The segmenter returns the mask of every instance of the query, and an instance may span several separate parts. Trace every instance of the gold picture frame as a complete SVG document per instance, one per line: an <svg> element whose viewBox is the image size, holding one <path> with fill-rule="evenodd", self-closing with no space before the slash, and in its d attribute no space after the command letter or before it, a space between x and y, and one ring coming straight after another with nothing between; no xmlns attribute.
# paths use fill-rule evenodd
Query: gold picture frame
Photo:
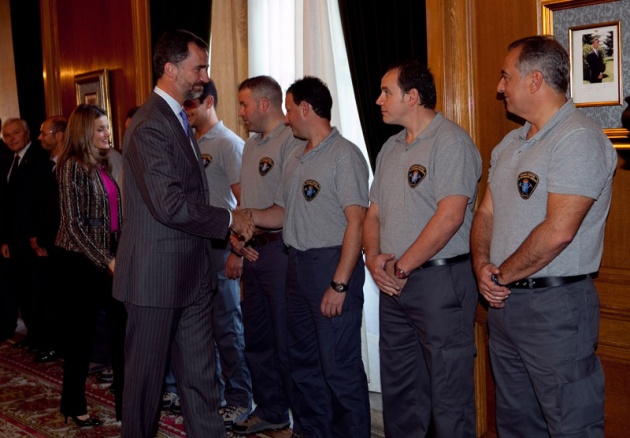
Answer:
<svg viewBox="0 0 630 438"><path fill-rule="evenodd" d="M554 12L577 8L587 6L593 6L601 4L618 2L621 0L539 0L540 10L539 34L554 35ZM630 139L630 130L623 128L603 128L603 132L615 143L615 147L619 149L626 149L630 148L628 142ZM621 63L619 60L619 84L621 100L623 100L622 89L622 80L623 72L621 68ZM570 37L572 27L566 29ZM621 47L620 45L617 52L621 53ZM611 105L609 102L603 105ZM615 102L614 105L620 105ZM578 30L576 26L575 30Z"/></svg>
<svg viewBox="0 0 630 438"><path fill-rule="evenodd" d="M571 74L571 95L577 107L596 106L621 105L623 101L621 86L621 56L620 21L583 25L569 28L569 38Z"/></svg>
<svg viewBox="0 0 630 438"><path fill-rule="evenodd" d="M110 91L109 72L107 68L99 70L75 75L75 88L77 105L82 104L88 104L95 105L103 109L107 115L110 128L110 146L114 148L113 122L111 104Z"/></svg>

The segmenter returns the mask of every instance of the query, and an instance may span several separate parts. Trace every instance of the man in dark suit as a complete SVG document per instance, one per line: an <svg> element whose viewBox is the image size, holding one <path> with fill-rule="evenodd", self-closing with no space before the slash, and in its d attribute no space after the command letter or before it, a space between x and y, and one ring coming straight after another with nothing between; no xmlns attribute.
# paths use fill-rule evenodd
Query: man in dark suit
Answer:
<svg viewBox="0 0 630 438"><path fill-rule="evenodd" d="M589 69L589 82L594 83L601 83L603 78L603 74L606 69L605 64L603 58L603 54L599 48L599 38L594 38L592 45L592 50L588 53L586 57Z"/></svg>
<svg viewBox="0 0 630 438"><path fill-rule="evenodd" d="M3 259L8 289L3 291L3 324L4 337L14 332L17 322L18 308L28 332L26 338L13 344L18 348L27 346L39 336L35 331L34 316L34 302L35 281L38 277L35 253L31 246L31 239L36 238L38 234L38 222L43 219L38 215L38 193L46 187L52 165L49 159L49 155L39 144L31 142L30 130L26 121L18 118L9 118L2 126L2 134L4 141L11 152L8 157L0 163L0 176L3 180L0 184L1 207L0 211L0 255Z"/></svg>
<svg viewBox="0 0 630 438"><path fill-rule="evenodd" d="M219 396L215 370L215 353L212 343L211 311L213 292L218 281L209 238L225 238L231 229L248 240L253 232L253 223L243 212L209 206L208 186L197 142L191 134L182 106L184 100L198 98L208 77L208 46L204 41L187 31L176 30L164 33L158 40L154 49L153 66L158 80L153 92L134 116L125 134L123 145L123 166L124 220L116 261L114 280L114 297L125 302L128 314L125 350L125 377L122 436L126 438L153 437L157 433L164 373L170 356L178 385L187 436L203 438L226 436L224 423L219 413Z"/></svg>
<svg viewBox="0 0 630 438"><path fill-rule="evenodd" d="M31 247L37 256L38 270L41 274L36 280L35 307L35 327L40 335L37 344L39 354L34 357L35 362L42 363L50 362L59 358L62 336L60 328L62 322L60 318L62 301L59 291L65 290L67 278L63 273L68 271L61 253L66 251L54 244L59 229L60 221L59 189L55 173L56 163L64 143L65 132L67 125L67 119L62 116L52 116L45 119L41 124L38 138L43 149L50 153L50 169L45 186L38 193L39 199L38 203L39 217L37 235L31 238Z"/></svg>

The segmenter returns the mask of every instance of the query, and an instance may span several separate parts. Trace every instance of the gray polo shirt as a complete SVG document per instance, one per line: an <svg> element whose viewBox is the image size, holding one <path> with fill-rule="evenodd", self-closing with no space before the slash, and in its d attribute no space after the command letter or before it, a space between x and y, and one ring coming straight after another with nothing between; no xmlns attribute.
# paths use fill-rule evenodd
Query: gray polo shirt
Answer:
<svg viewBox="0 0 630 438"><path fill-rule="evenodd" d="M240 179L241 187L241 207L246 208L264 209L273 205L277 190L280 185L286 156L289 150L297 146L302 148L305 142L293 137L291 129L281 122L268 136L264 137L259 133L253 135L246 140L243 153Z"/></svg>
<svg viewBox="0 0 630 438"><path fill-rule="evenodd" d="M410 144L406 143L407 130L403 130L386 141L377 158L375 174L370 193L370 201L379 205L381 253L394 253L397 259L412 245L437 210L437 203L445 197L453 195L462 195L468 197L468 203L463 224L443 249L432 258L448 258L470 252L469 237L478 185L481 174L481 160L480 155L469 135L458 125L437 113L435 117L420 135Z"/></svg>
<svg viewBox="0 0 630 438"><path fill-rule="evenodd" d="M287 165L275 202L285 208L285 221L283 235L286 244L300 250L338 246L342 244L347 224L344 209L351 205L368 206L368 188L369 172L366 160L358 147L340 135L337 129L333 128L332 132L316 147L304 155L303 148L296 148L288 158Z"/></svg>
<svg viewBox="0 0 630 438"><path fill-rule="evenodd" d="M231 185L239 183L239 179L244 140L229 129L220 121L206 133L198 139L198 143L208 182L209 190L209 202L212 206L225 208L232 210L237 206L237 200L231 189Z"/></svg>
<svg viewBox="0 0 630 438"><path fill-rule="evenodd" d="M491 246L491 262L498 266L516 251L533 229L545 219L547 212L548 193L586 196L595 200L572 242L548 265L532 276L536 277L580 275L598 271L602 254L605 223L610 206L612 181L617 161L616 150L597 124L575 108L573 101L569 99L538 133L528 140L526 137L531 125L528 123L508 134L492 152L489 185L492 195L494 216Z"/></svg>

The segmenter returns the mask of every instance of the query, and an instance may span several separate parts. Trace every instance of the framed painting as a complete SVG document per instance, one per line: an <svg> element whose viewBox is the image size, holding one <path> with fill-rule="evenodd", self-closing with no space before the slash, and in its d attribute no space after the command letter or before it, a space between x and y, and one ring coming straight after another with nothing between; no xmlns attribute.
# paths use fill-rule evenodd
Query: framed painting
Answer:
<svg viewBox="0 0 630 438"><path fill-rule="evenodd" d="M540 7L539 33L553 36L566 47L571 59L571 79L570 94L578 108L601 125L604 132L618 149L630 148L630 131L621 125L621 115L624 110L624 96L630 96L630 82L624 79L630 76L630 34L623 34L622 23L630 23L630 0L538 0ZM602 59L604 71L591 77L588 68L587 56L592 50L597 37L596 50L603 55Z"/></svg>
<svg viewBox="0 0 630 438"><path fill-rule="evenodd" d="M109 78L109 72L106 68L101 70L75 75L75 87L77 104L88 104L97 106L103 109L107 114L111 132L110 141L111 146L114 147L114 139L112 121L113 123L111 104Z"/></svg>
<svg viewBox="0 0 630 438"><path fill-rule="evenodd" d="M621 86L621 80L620 21L613 22L579 26L569 28L569 40L571 67L571 95L576 106L590 106L621 105L623 101Z"/></svg>

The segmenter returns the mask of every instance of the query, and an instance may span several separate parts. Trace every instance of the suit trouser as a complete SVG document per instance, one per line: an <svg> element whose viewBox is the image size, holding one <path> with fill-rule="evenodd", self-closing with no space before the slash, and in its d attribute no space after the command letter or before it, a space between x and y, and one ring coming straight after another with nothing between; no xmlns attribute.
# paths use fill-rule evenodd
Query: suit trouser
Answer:
<svg viewBox="0 0 630 438"><path fill-rule="evenodd" d="M244 351L245 347L244 333L240 301L241 294L239 279L228 279L225 272L226 261L231 251L230 246L221 248L221 242L213 241L213 253L218 271L218 277L217 292L213 299L212 312L213 329L216 352L216 366L221 404L250 408L252 404L252 387L250 374L246 363ZM177 384L172 367L169 363L164 382L164 388L165 392L178 393Z"/></svg>
<svg viewBox="0 0 630 438"><path fill-rule="evenodd" d="M497 390L497 418L498 434L501 438L520 437L534 438L541 437L604 437L604 375L599 358L595 356L599 325L599 297L591 279L582 281L557 287L536 289L513 289L502 310L490 308L488 317L490 357Z"/></svg>
<svg viewBox="0 0 630 438"><path fill-rule="evenodd" d="M211 341L213 334L211 316L212 293L209 272L206 281L196 299L189 307L175 309L139 306L126 302L128 317L125 345L125 375L127 380L125 384L122 428L122 438L154 438L158 430L163 381L170 356L180 398L187 436L191 438L226 437L224 421L218 412L220 405L215 365L215 348Z"/></svg>
<svg viewBox="0 0 630 438"><path fill-rule="evenodd" d="M243 289L243 300L241 304L245 337L245 355L248 367L251 374L253 394L256 405L255 414L269 422L278 424L289 421L289 410L295 389L289 373L287 342L286 303L285 281L288 257L281 239L256 248L259 253L259 259L252 263L245 258L242 277ZM299 426L294 411L294 429L297 433Z"/></svg>
<svg viewBox="0 0 630 438"><path fill-rule="evenodd" d="M216 247L213 252L218 272L218 281L217 292L213 304L213 328L218 360L217 370L221 400L225 401L227 405L251 408L252 402L252 386L250 373L248 369L245 357L245 345L243 321L240 302L241 298L240 284L239 279L228 279L225 270L226 263L232 247L228 246L224 248Z"/></svg>
<svg viewBox="0 0 630 438"><path fill-rule="evenodd" d="M303 435L308 438L328 438L337 437L370 438L371 427L368 386L361 354L361 330L365 273L363 259L359 260L350 279L341 315L333 318L324 317L321 313L320 306L324 294L329 287L340 258L341 247L301 250L289 249L289 263L287 273L287 300L288 322L289 360L291 374L299 392L294 408L299 417Z"/></svg>
<svg viewBox="0 0 630 438"><path fill-rule="evenodd" d="M413 271L398 298L381 293L379 303L380 338L379 342L384 425L386 437L426 437L432 419L437 437L449 438L476 437L476 422L474 396L474 359L476 352L474 340L474 318L478 297L477 288L469 260L451 265L441 266Z"/></svg>

